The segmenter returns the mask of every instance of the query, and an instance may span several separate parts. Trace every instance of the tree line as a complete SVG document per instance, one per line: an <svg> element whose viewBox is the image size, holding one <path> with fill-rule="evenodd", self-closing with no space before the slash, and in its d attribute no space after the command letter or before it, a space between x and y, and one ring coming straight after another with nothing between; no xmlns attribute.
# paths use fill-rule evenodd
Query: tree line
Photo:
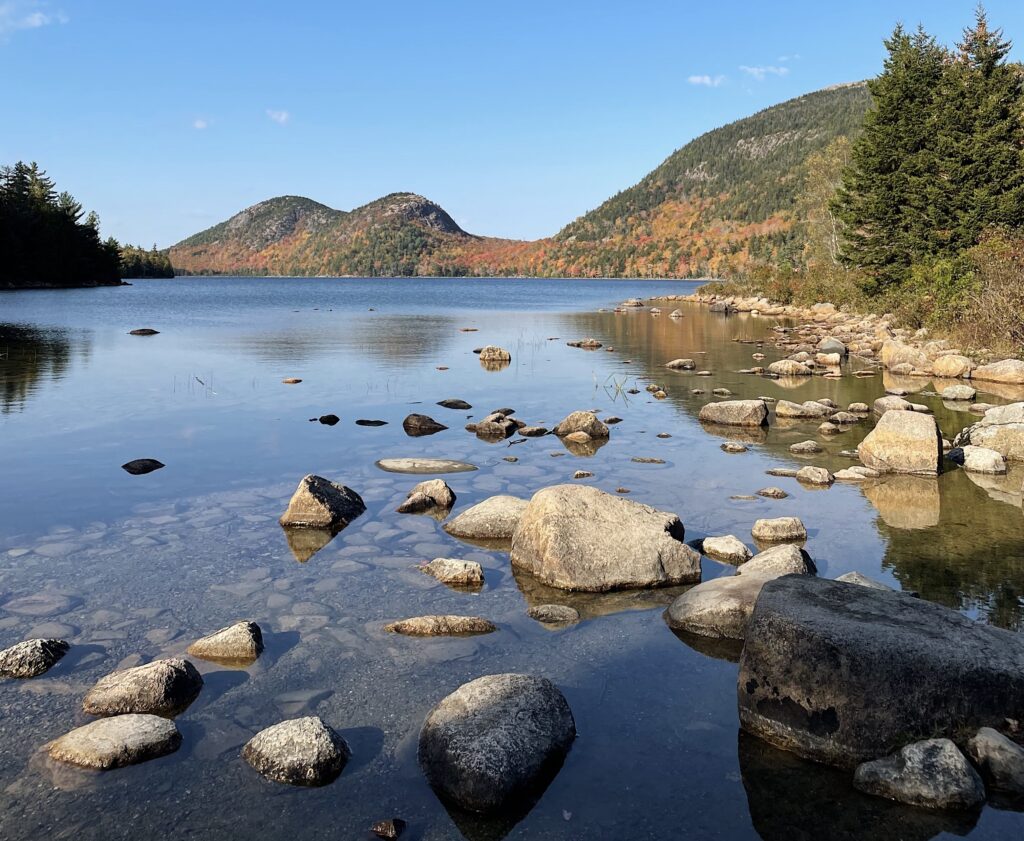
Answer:
<svg viewBox="0 0 1024 841"><path fill-rule="evenodd" d="M0 168L0 288L116 285L124 277L171 277L173 273L168 257L155 249L148 251L132 246L122 246L113 238L101 239L98 216L93 212L86 214L81 204L68 191L58 192L54 182L37 164L20 162Z"/></svg>

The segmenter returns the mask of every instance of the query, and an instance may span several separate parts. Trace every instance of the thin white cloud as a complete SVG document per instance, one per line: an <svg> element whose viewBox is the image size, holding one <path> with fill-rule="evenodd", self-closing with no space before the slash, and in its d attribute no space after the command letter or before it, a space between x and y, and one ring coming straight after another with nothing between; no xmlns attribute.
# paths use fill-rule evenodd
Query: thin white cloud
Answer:
<svg viewBox="0 0 1024 841"><path fill-rule="evenodd" d="M209 124L207 120L202 118L198 118L193 121L193 128L197 130L205 130Z"/></svg>
<svg viewBox="0 0 1024 841"><path fill-rule="evenodd" d="M70 20L61 10L49 11L48 4L33 0L8 0L0 3L0 40L5 40L18 31L36 29L56 24L65 24Z"/></svg>
<svg viewBox="0 0 1024 841"><path fill-rule="evenodd" d="M781 63L787 63L795 61L799 61L801 58L801 54L793 54L789 55L785 55L779 56L778 61Z"/></svg>
<svg viewBox="0 0 1024 841"><path fill-rule="evenodd" d="M738 68L743 72L749 75L758 81L763 81L770 75L781 77L787 76L790 71L788 67L778 66L750 66L742 65Z"/></svg>
<svg viewBox="0 0 1024 841"><path fill-rule="evenodd" d="M266 115L273 121L281 125L285 125L290 121L291 117L290 113L286 110L266 109Z"/></svg>
<svg viewBox="0 0 1024 841"><path fill-rule="evenodd" d="M690 75L687 80L689 84L696 86L702 86L715 88L720 86L726 81L726 77L722 75L711 76L706 74L700 75Z"/></svg>

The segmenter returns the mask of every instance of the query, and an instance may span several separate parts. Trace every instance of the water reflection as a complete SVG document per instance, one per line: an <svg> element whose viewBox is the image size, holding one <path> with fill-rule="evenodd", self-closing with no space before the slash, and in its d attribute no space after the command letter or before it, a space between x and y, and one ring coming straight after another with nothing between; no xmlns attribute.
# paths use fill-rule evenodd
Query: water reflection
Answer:
<svg viewBox="0 0 1024 841"><path fill-rule="evenodd" d="M763 841L795 841L825 839L832 841L890 841L896 837L904 841L926 841L943 833L966 836L977 823L977 813L945 813L907 807L885 799L862 794L852 787L849 773L803 760L788 752L780 751L753 737L740 732L738 750L740 769L753 825Z"/></svg>
<svg viewBox="0 0 1024 841"><path fill-rule="evenodd" d="M27 401L45 382L64 379L75 357L87 359L91 349L91 341L87 333L53 329L43 329L14 324L0 323L0 413L6 414L22 411Z"/></svg>
<svg viewBox="0 0 1024 841"><path fill-rule="evenodd" d="M529 607L550 604L569 606L577 610L583 620L630 611L659 609L666 607L679 595L689 589L691 585L641 590L627 590L602 593L569 591L548 586L520 568L512 567L512 574Z"/></svg>
<svg viewBox="0 0 1024 841"><path fill-rule="evenodd" d="M934 479L904 475L894 475L876 482L865 483L862 489L865 496L877 510L883 522L894 529L907 530L927 529L938 525L941 518L941 502L938 479Z"/></svg>
<svg viewBox="0 0 1024 841"><path fill-rule="evenodd" d="M292 527L281 526L289 548L296 560L301 563L305 563L330 543L341 530Z"/></svg>

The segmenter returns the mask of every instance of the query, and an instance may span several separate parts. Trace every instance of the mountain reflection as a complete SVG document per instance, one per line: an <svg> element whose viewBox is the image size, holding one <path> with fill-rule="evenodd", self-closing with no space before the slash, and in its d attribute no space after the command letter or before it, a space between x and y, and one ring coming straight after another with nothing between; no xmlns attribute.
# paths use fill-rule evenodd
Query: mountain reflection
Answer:
<svg viewBox="0 0 1024 841"><path fill-rule="evenodd" d="M20 325L0 323L0 413L7 414L22 411L28 399L47 382L60 380L66 375L75 356L87 358L90 352L91 344L86 334L71 335L68 331L33 328Z"/></svg>
<svg viewBox="0 0 1024 841"><path fill-rule="evenodd" d="M375 362L406 364L439 358L440 353L458 336L459 323L455 318L434 314L412 315L388 315L368 313L368 318L338 318L336 324L326 325L320 319L305 326L256 331L229 339L232 346L265 361L299 363L330 355L359 354Z"/></svg>

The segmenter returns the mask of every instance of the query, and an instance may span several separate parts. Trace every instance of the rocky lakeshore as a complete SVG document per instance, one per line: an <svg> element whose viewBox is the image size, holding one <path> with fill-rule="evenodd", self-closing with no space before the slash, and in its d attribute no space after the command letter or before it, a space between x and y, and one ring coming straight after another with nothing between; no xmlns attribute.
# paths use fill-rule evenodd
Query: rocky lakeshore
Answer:
<svg viewBox="0 0 1024 841"><path fill-rule="evenodd" d="M1014 581L1012 535L1021 515L1021 475L1013 424L997 420L1016 404L969 377L955 385L977 389L977 401L943 395L934 378L895 373L859 351L857 332L830 321L708 311L708 304L658 299L655 313L642 303L541 322L527 342L482 319L452 324L457 345L424 355L423 366L389 392L350 408L321 384L327 367L288 361L272 375L272 408L297 455L275 469L272 484L227 484L200 496L148 501L143 496L191 469L212 485L216 454L204 465L156 440L107 463L134 499L130 516L5 535L0 543L1 702L25 733L25 749L0 762L16 803L43 786L47 791L27 813L97 815L96 802L151 787L159 803L175 802L184 779L196 808L185 825L255 828L272 804L327 831L410 833L412 837L589 837L610 826L616 837L661 837L645 814L670 814L691 796L663 777L670 756L711 769L692 789L708 808L692 818L698 835L785 837L768 829L775 818L825 833L826 823L796 809L798 801L835 803L846 819L879 815L940 831L1015 827L1020 757L1020 644L1012 609L995 601L996 581ZM946 531L965 548L964 564L922 572L911 563ZM117 467L132 455L160 456L161 470L134 473ZM211 808L226 784L243 793L248 809ZM978 557L997 541L1011 548L1004 561ZM969 547L956 509L970 499ZM928 676L958 674L955 694ZM953 570L963 577L954 590L936 588ZM981 415L969 409L983 398L996 407ZM612 774L612 755L631 773ZM232 435L247 434L234 412Z"/></svg>

